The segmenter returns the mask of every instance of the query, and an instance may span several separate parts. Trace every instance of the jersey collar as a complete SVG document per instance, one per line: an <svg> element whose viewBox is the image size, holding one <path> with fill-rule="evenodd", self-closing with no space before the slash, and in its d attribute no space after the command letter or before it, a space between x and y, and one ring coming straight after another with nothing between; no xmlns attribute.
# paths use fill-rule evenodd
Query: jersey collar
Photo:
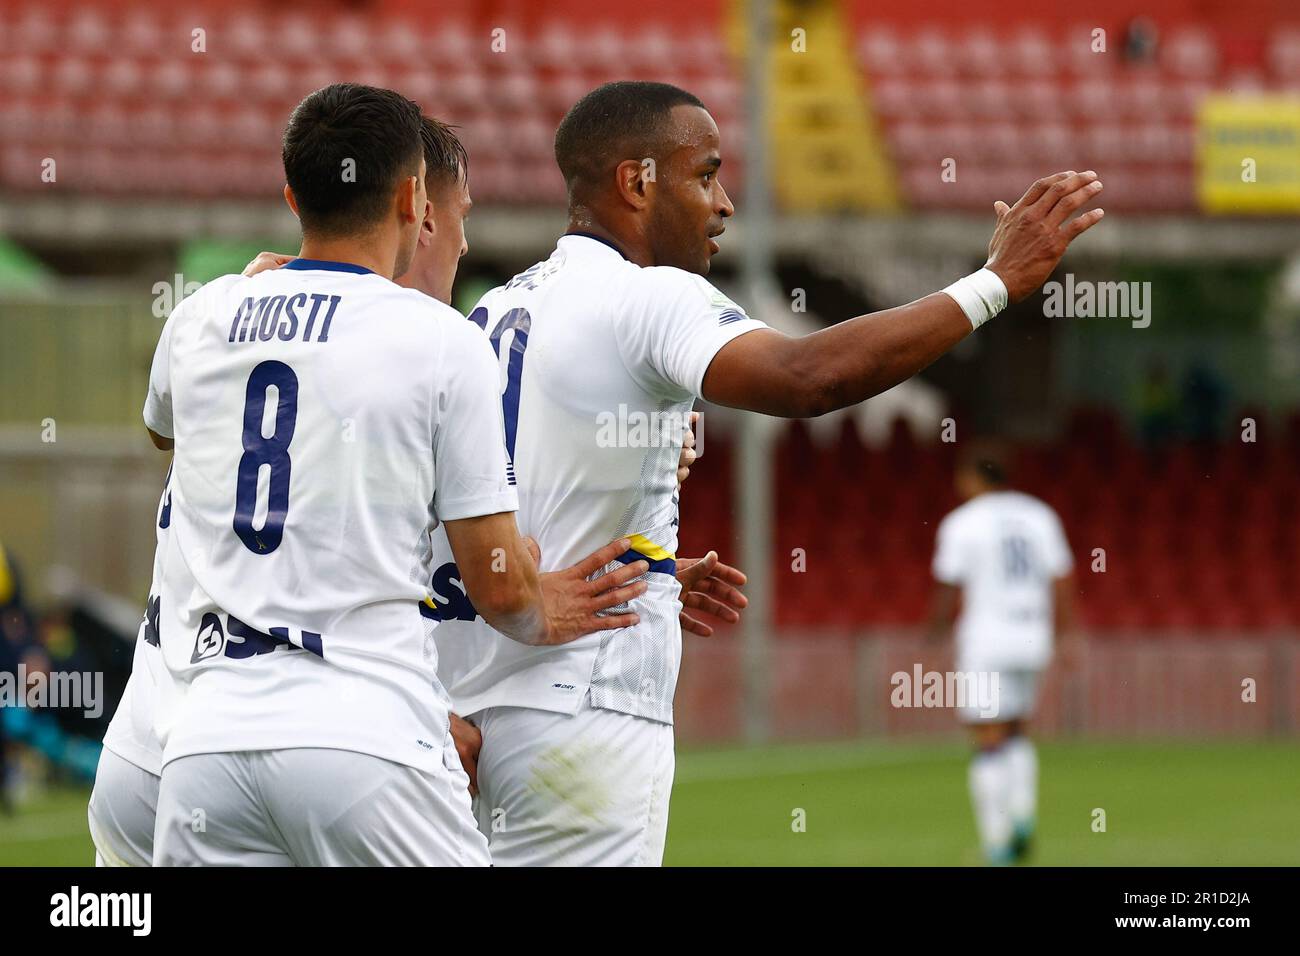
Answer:
<svg viewBox="0 0 1300 956"><path fill-rule="evenodd" d="M305 271L333 271L360 274L375 274L370 269L350 263L300 258L297 258L285 264L282 268Z"/></svg>
<svg viewBox="0 0 1300 956"><path fill-rule="evenodd" d="M620 255L623 259L628 260L627 256L620 247L610 240L604 237L591 233L580 231L573 231L565 234L563 238L568 238L572 237L588 239L604 245L611 249Z"/></svg>

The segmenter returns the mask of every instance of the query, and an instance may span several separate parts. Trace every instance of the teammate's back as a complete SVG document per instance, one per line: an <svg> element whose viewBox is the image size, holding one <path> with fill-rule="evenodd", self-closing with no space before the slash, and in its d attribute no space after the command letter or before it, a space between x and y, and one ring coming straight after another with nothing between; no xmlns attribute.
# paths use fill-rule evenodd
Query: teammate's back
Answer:
<svg viewBox="0 0 1300 956"><path fill-rule="evenodd" d="M512 510L504 463L483 440L478 461L457 453L434 480L439 448L464 449L451 433L501 433L493 403L472 407L477 383L495 372L484 343L454 310L365 269L300 259L289 268L246 278L231 276L212 282L178 307L164 330L153 372L146 419L152 429L175 437L170 544L163 600L168 667L193 684L186 710L197 709L208 717L182 722L168 745L169 757L215 747L325 745L343 732L365 749L400 761L441 759L440 739L427 740L447 719L432 706L436 656L418 608L426 593L429 533L435 521L462 518L472 498L472 514ZM321 682L315 668L321 663L367 676L341 701ZM395 735L391 720L358 718L374 706L400 720L407 732Z"/></svg>
<svg viewBox="0 0 1300 956"><path fill-rule="evenodd" d="M543 565L563 566L610 538L610 532L636 534L667 551L675 551L677 531L676 468L683 436L708 361L723 343L762 324L748 319L701 277L674 268L642 268L624 259L616 248L593 237L573 233L561 238L553 255L483 297L469 318L487 331L505 366L504 408L508 451L520 498L522 531L545 543Z"/></svg>
<svg viewBox="0 0 1300 956"><path fill-rule="evenodd" d="M520 501L519 529L539 541L544 568L566 565L611 538L629 537L633 547L621 560L649 560L648 592L633 604L642 622L623 635L595 635L562 648L540 650L513 645L484 626L462 624L475 616L460 600L449 574L435 575L435 598L447 602L440 652L448 658L441 672L463 714L506 703L572 713L590 688L592 705L669 722L680 654L678 585L674 576L678 529L677 464L691 409L710 361L728 341L764 325L750 318L700 276L675 268L637 266L607 241L583 233L563 236L551 256L485 295L468 317L485 331L499 357L507 448Z"/></svg>

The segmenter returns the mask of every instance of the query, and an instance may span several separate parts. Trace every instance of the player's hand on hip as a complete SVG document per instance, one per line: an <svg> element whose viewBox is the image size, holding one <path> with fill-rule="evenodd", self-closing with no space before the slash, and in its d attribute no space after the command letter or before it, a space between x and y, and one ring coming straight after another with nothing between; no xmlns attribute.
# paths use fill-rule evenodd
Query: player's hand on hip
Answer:
<svg viewBox="0 0 1300 956"><path fill-rule="evenodd" d="M478 795L477 778L477 762L482 744L482 733L476 726L453 713L450 717L450 731L462 765L469 779L469 791L472 797Z"/></svg>
<svg viewBox="0 0 1300 956"><path fill-rule="evenodd" d="M648 585L643 581L634 580L649 572L649 561L643 560L633 561L591 581L591 577L630 550L630 540L621 539L599 549L577 563L560 571L540 574L540 578L547 621L546 645L564 644L594 632L633 626L640 621L636 613L601 614L607 609L624 604L645 593Z"/></svg>
<svg viewBox="0 0 1300 956"><path fill-rule="evenodd" d="M690 414L690 427L687 428L683 437L683 445L679 460L677 472L677 484L679 489L690 474L690 468L695 462L699 456L695 450L696 444L696 437L694 428L700 417L700 412L693 410Z"/></svg>
<svg viewBox="0 0 1300 956"><path fill-rule="evenodd" d="M246 277L250 277L267 270L279 268L298 257L295 256L262 251L250 262L246 265L240 274Z"/></svg>
<svg viewBox="0 0 1300 956"><path fill-rule="evenodd" d="M1103 185L1093 170L1080 173L1068 170L1037 180L1012 207L1001 201L995 203L997 222L989 247L989 256L985 266L1002 278L1011 302L1020 301L1037 290L1050 276L1072 240L1100 221L1103 216L1102 208L1093 209L1071 220L1072 214L1100 193Z"/></svg>
<svg viewBox="0 0 1300 956"><path fill-rule="evenodd" d="M681 599L683 607L680 617L683 632L709 638L713 633L713 627L687 613L687 608L709 613L728 623L737 623L748 602L741 589L747 581L746 575L738 569L720 562L716 552L711 551L702 558L678 558L677 563L677 578L681 586Z"/></svg>

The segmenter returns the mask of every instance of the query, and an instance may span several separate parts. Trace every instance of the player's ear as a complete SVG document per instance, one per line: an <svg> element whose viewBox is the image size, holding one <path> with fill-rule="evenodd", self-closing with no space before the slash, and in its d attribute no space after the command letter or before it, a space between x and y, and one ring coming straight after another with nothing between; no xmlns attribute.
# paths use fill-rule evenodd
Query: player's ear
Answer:
<svg viewBox="0 0 1300 956"><path fill-rule="evenodd" d="M296 218L300 218L296 200L290 186L286 184L283 191L284 199Z"/></svg>
<svg viewBox="0 0 1300 956"><path fill-rule="evenodd" d="M436 234L436 225L433 214L433 203L426 199L424 220L422 222L419 237L419 241L422 245L427 246L431 244L433 239Z"/></svg>
<svg viewBox="0 0 1300 956"><path fill-rule="evenodd" d="M417 205L419 198L419 176L410 176L403 179L398 186L397 202L400 218L405 222L422 222L422 214L426 211L423 205Z"/></svg>
<svg viewBox="0 0 1300 956"><path fill-rule="evenodd" d="M645 165L639 160L623 160L615 170L616 186L623 201L637 209L643 209L648 205L647 186L652 180L645 175Z"/></svg>

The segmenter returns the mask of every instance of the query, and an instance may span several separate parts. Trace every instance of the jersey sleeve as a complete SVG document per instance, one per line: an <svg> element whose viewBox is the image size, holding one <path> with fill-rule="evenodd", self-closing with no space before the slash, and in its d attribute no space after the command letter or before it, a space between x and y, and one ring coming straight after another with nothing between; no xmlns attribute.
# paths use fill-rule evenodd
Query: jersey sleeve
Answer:
<svg viewBox="0 0 1300 956"><path fill-rule="evenodd" d="M675 268L654 267L641 270L626 292L633 299L614 316L620 353L629 371L649 392L677 399L702 396L702 381L712 360L725 344L748 332L768 326L746 315L742 309L701 277Z"/></svg>
<svg viewBox="0 0 1300 956"><path fill-rule="evenodd" d="M1072 572L1074 563L1072 554L1060 519L1054 512L1048 511L1046 551L1045 559L1049 576L1053 578L1064 577Z"/></svg>
<svg viewBox="0 0 1300 956"><path fill-rule="evenodd" d="M146 425L151 431L165 438L174 438L170 365L171 339L173 330L184 303L180 303L172 312L162 329L152 362L147 393L143 409L143 418Z"/></svg>
<svg viewBox="0 0 1300 956"><path fill-rule="evenodd" d="M497 360L487 338L471 323L459 318L439 319L446 332L436 387L437 420L434 438L435 512L439 520L454 520L518 510L517 494L508 477Z"/></svg>
<svg viewBox="0 0 1300 956"><path fill-rule="evenodd" d="M946 518L939 526L935 553L932 566L932 572L935 579L944 584L960 585L966 576L964 553L957 523Z"/></svg>

